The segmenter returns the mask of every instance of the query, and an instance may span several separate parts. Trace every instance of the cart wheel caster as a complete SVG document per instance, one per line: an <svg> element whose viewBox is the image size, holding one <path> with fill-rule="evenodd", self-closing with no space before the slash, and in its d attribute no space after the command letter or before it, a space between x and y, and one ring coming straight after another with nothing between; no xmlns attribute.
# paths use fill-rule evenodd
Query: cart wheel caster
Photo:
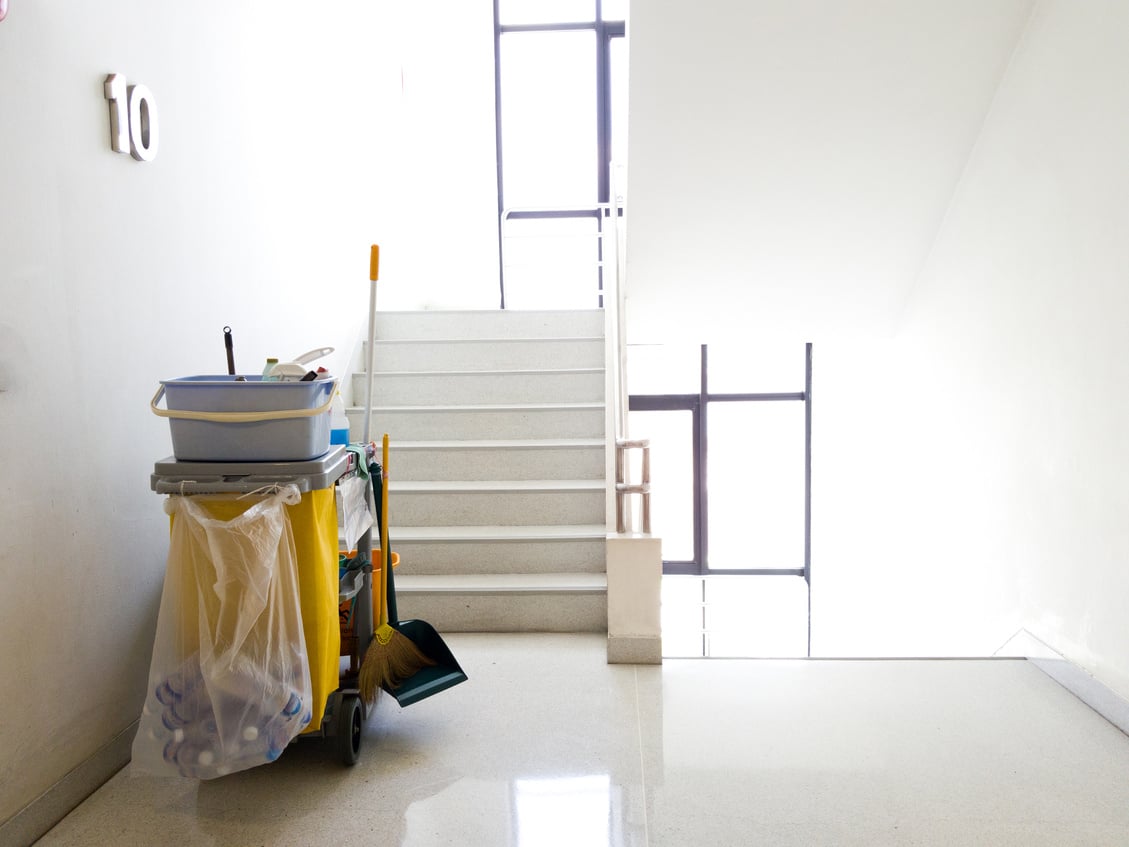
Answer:
<svg viewBox="0 0 1129 847"><path fill-rule="evenodd" d="M345 695L342 699L338 720L336 741L338 750L342 763L347 766L353 766L358 760L360 752L363 723L363 708L359 697L355 695Z"/></svg>

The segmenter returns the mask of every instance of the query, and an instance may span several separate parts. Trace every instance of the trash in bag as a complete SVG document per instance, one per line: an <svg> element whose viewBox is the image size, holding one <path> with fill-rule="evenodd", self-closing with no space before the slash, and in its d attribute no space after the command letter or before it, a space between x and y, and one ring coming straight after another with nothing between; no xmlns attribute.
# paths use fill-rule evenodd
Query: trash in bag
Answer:
<svg viewBox="0 0 1129 847"><path fill-rule="evenodd" d="M232 520L213 518L207 503L246 495L170 496L165 505L172 518L170 547L150 670L149 687L132 750L134 772L209 779L273 761L310 722L312 690L302 623L295 547L286 505L297 503L301 496L295 486L284 486L259 499Z"/></svg>

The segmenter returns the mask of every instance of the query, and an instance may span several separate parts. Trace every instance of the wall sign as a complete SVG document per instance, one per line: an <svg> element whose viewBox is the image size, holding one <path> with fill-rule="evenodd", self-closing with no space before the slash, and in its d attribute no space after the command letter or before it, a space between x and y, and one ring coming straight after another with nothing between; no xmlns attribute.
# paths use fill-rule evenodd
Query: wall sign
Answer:
<svg viewBox="0 0 1129 847"><path fill-rule="evenodd" d="M157 153L159 137L157 112L152 92L144 85L128 85L123 74L109 74L104 83L104 94L109 103L111 146L115 152L130 153L137 161L152 161Z"/></svg>

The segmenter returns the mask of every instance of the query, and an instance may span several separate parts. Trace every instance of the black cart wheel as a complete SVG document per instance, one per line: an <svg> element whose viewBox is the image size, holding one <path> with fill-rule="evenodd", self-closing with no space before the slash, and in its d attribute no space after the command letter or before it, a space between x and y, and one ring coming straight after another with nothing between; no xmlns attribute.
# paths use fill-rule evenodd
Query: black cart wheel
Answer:
<svg viewBox="0 0 1129 847"><path fill-rule="evenodd" d="M342 697L338 718L336 741L338 752L344 765L352 767L358 760L360 752L363 723L363 709L359 696L350 694Z"/></svg>

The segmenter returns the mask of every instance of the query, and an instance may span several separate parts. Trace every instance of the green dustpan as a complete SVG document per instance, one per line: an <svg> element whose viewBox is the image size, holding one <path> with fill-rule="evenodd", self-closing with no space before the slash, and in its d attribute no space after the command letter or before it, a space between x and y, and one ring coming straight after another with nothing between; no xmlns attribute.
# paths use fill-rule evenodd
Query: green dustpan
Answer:
<svg viewBox="0 0 1129 847"><path fill-rule="evenodd" d="M389 625L411 640L420 651L436 664L423 668L394 687L385 684L384 688L403 708L467 680L467 676L439 634L430 623L420 620L399 621L394 583L394 570L391 566L391 553L387 557L387 605ZM383 483L383 468L374 462L370 467L370 476L375 493ZM379 525L383 525L384 518L381 496L376 496L376 509ZM391 540L386 544L391 550Z"/></svg>
<svg viewBox="0 0 1129 847"><path fill-rule="evenodd" d="M467 676L439 634L431 624L421 620L398 621L397 616L394 583L394 570L390 566L388 576L388 608L390 625L413 642L423 654L435 661L435 665L423 668L394 688L385 686L385 690L403 707L427 698L467 680Z"/></svg>

